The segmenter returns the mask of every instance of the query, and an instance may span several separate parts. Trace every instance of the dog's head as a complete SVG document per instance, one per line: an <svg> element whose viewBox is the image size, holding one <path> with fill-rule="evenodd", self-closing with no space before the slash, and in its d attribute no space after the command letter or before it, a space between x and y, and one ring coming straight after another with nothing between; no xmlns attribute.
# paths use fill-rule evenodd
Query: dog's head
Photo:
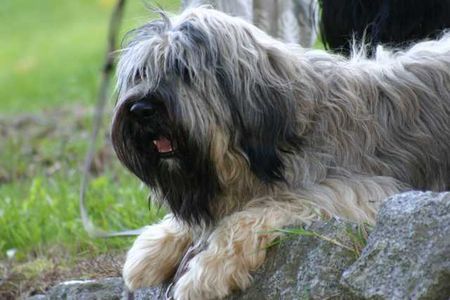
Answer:
<svg viewBox="0 0 450 300"><path fill-rule="evenodd" d="M171 19L163 15L162 20L153 21L132 32L132 39L123 50L118 67L118 85L119 97L112 128L112 140L116 153L125 166L149 186L155 189L168 204L175 215L188 222L200 222L214 217L214 201L236 182L253 182L248 177L269 185L283 180L284 165L282 157L286 152L298 150L300 142L300 117L295 99L301 91L292 74L298 73L282 43L274 40L250 24L211 9L200 8L184 12L181 16Z"/></svg>

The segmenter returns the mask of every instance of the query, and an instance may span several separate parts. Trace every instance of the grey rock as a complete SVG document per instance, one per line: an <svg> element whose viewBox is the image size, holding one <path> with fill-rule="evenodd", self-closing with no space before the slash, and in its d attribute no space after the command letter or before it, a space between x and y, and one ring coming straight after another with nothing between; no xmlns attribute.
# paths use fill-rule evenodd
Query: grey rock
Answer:
<svg viewBox="0 0 450 300"><path fill-rule="evenodd" d="M263 267L255 273L253 285L245 291L230 297L230 300L271 299L281 299L285 300L292 299L355 299L354 295L343 289L339 282L342 273L356 258L355 253L334 243L315 236L298 236L288 235L287 239L283 241L277 249L272 249L268 254L267 260ZM353 225L337 220L333 220L326 223L319 222L306 229L345 245L351 245L348 232L356 230Z"/></svg>
<svg viewBox="0 0 450 300"><path fill-rule="evenodd" d="M450 193L414 192L409 192L391 197L381 207L377 220L377 224L369 238L368 243L361 256L349 269L344 272L341 283L351 289L358 295L367 299L450 299Z"/></svg>
<svg viewBox="0 0 450 300"><path fill-rule="evenodd" d="M104 278L106 279L94 280L77 280L64 282L57 285L50 290L47 296L50 300L56 299L79 300L108 300L121 299L124 291L123 279L119 278Z"/></svg>
<svg viewBox="0 0 450 300"><path fill-rule="evenodd" d="M130 293L131 297L129 295L127 299L122 299L125 300L151 300L156 299L154 300L171 299L167 297L166 296L167 286L158 286L160 287L146 288L140 289L131 294Z"/></svg>
<svg viewBox="0 0 450 300"><path fill-rule="evenodd" d="M27 300L47 300L48 298L48 296L43 294L36 294L38 295L34 295L27 298Z"/></svg>

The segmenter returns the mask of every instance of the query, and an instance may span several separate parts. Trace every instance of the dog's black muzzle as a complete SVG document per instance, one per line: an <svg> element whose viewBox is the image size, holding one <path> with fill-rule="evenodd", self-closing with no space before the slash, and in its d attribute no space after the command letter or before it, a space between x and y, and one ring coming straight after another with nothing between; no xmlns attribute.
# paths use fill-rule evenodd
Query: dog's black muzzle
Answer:
<svg viewBox="0 0 450 300"><path fill-rule="evenodd" d="M148 143L148 147L151 147L160 158L170 158L176 155L176 146L173 141L170 128L168 121L169 121L167 111L162 103L153 103L151 98L147 97L140 100L130 103L127 108L128 112L127 113L132 120L137 131L140 132L140 139L142 139L144 143Z"/></svg>

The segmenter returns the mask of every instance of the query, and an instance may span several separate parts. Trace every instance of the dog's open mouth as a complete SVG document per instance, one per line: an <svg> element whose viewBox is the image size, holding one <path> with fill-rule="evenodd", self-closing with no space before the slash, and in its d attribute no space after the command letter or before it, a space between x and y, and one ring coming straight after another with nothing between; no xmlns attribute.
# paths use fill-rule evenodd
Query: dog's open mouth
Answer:
<svg viewBox="0 0 450 300"><path fill-rule="evenodd" d="M161 157L170 157L174 154L176 149L172 142L169 138L160 136L158 139L153 140L153 143L156 148L157 152L159 153Z"/></svg>

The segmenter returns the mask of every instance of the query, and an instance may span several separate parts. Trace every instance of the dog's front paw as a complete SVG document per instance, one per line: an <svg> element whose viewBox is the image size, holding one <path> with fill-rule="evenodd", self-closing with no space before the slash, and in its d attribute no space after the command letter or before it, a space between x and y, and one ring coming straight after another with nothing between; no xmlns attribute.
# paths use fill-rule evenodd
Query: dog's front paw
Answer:
<svg viewBox="0 0 450 300"><path fill-rule="evenodd" d="M228 256L223 253L210 253L206 250L193 258L189 263L188 271L176 282L174 290L174 299L179 300L192 300L221 299L229 295L233 290L240 289L244 289L250 285L251 279L248 267L239 262L239 258L235 255Z"/></svg>
<svg viewBox="0 0 450 300"><path fill-rule="evenodd" d="M138 288L152 286L162 283L171 277L175 271L186 249L191 242L191 234L184 228L172 217L168 216L162 222L148 227L136 240L127 255L126 261L123 270L123 277L126 285L130 290L134 290Z"/></svg>

